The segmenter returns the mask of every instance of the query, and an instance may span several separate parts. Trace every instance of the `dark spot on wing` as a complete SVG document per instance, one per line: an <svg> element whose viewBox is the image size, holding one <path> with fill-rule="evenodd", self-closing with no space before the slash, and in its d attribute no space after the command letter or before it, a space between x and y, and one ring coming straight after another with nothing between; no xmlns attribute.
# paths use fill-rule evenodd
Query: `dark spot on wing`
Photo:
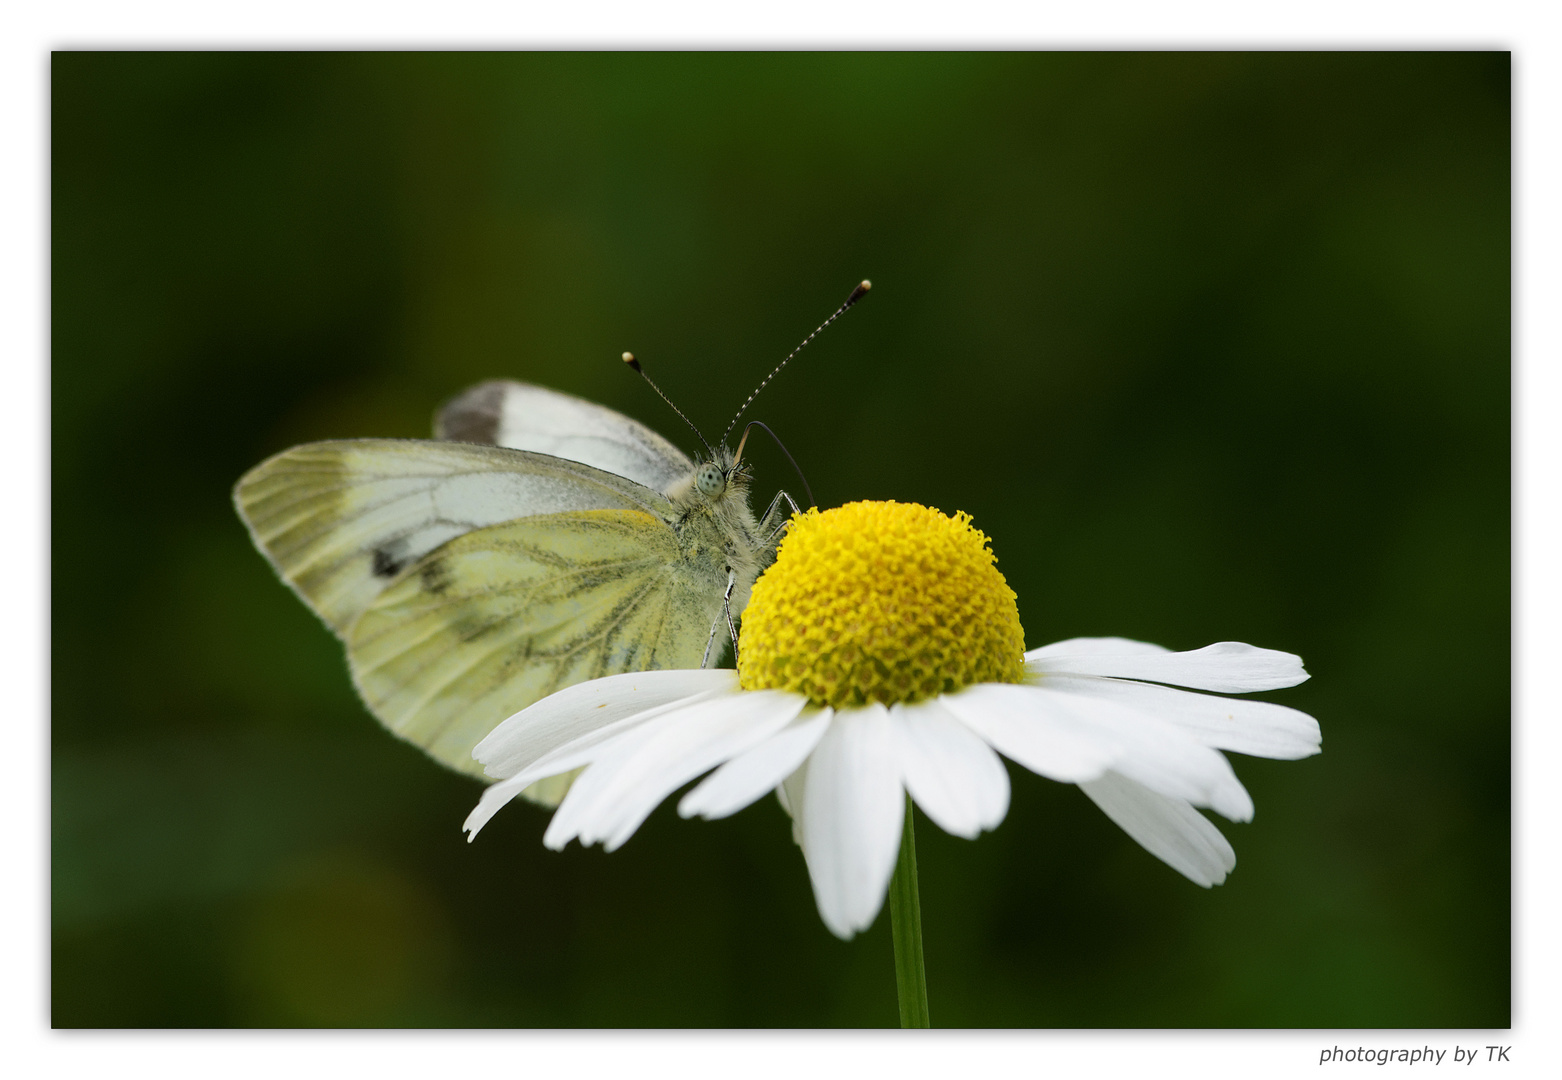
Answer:
<svg viewBox="0 0 1562 1080"><path fill-rule="evenodd" d="M405 565L405 559L383 548L373 551L372 571L375 576L383 578L390 578L396 576Z"/></svg>
<svg viewBox="0 0 1562 1080"><path fill-rule="evenodd" d="M451 576L447 567L442 559L435 558L425 561L418 571L424 590L435 595L440 595L450 588L452 581Z"/></svg>
<svg viewBox="0 0 1562 1080"><path fill-rule="evenodd" d="M507 386L504 381L495 380L478 384L468 389L446 403L436 415L435 434L436 439L491 445L496 444Z"/></svg>

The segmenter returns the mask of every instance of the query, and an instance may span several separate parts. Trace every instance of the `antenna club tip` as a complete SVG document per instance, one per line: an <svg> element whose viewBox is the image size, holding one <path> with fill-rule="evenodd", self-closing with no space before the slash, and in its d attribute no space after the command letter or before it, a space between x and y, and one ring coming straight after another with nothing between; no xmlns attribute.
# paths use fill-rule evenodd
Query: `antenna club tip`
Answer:
<svg viewBox="0 0 1562 1080"><path fill-rule="evenodd" d="M632 369L637 372L641 372L641 367L638 361L631 352L625 351L621 357L622 361Z"/></svg>
<svg viewBox="0 0 1562 1080"><path fill-rule="evenodd" d="M853 289L842 310L853 305L865 295L871 288L871 282L865 279Z"/></svg>
<svg viewBox="0 0 1562 1080"><path fill-rule="evenodd" d="M858 287L861 291L866 292L872 289L871 280L865 279L860 282Z"/></svg>

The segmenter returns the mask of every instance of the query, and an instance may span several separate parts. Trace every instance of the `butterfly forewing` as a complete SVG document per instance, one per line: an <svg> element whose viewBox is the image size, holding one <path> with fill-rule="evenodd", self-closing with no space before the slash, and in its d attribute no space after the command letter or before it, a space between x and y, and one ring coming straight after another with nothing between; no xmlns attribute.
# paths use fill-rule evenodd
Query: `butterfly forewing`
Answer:
<svg viewBox="0 0 1562 1080"><path fill-rule="evenodd" d="M440 409L435 420L435 437L473 443L484 443L547 454L578 461L637 482L660 492L692 473L695 464L667 439L644 425L604 406L542 387L510 380L490 380L465 390Z"/></svg>
<svg viewBox="0 0 1562 1080"><path fill-rule="evenodd" d="M710 626L720 610L724 577L719 559L690 560L669 523L642 511L596 510L540 515L472 531L437 548L386 588L355 623L347 636L350 666L361 695L384 724L449 766L482 776L470 749L500 721L558 689L585 680L626 671L699 666Z"/></svg>
<svg viewBox="0 0 1562 1080"><path fill-rule="evenodd" d="M486 526L531 515L590 509L629 509L664 516L671 508L664 496L635 482L574 461L511 449L451 442L369 439L305 444L275 456L249 472L235 488L235 501L257 544L280 574L339 635L343 634L391 581L442 543Z"/></svg>

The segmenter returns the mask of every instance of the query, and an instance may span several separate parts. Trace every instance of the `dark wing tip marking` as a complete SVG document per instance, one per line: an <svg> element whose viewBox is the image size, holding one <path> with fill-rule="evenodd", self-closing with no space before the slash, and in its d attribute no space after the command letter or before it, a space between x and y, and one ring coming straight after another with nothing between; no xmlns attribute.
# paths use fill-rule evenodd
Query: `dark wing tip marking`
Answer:
<svg viewBox="0 0 1562 1080"><path fill-rule="evenodd" d="M450 400L437 412L435 420L435 438L441 440L496 445L507 385L502 381L490 381L475 385Z"/></svg>

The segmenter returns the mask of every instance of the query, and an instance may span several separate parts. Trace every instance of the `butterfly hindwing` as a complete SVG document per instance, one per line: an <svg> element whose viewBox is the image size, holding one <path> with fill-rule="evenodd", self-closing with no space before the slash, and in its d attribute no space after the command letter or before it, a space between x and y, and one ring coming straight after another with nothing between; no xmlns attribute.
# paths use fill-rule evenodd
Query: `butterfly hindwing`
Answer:
<svg viewBox="0 0 1562 1080"><path fill-rule="evenodd" d="M500 721L556 690L584 680L628 671L699 666L712 622L720 611L724 577L719 559L691 560L668 523L640 510L603 509L537 515L472 531L426 555L377 596L347 634L349 660L356 685L373 712L389 728L449 766L481 777L481 767L471 759L471 748Z"/></svg>
<svg viewBox="0 0 1562 1080"><path fill-rule="evenodd" d="M418 440L366 439L308 443L277 455L248 472L235 487L234 500L255 541L280 574L341 637L388 584L439 545L477 529L529 515L596 509L636 510L662 517L671 509L664 496L637 483L579 462L502 447Z"/></svg>

